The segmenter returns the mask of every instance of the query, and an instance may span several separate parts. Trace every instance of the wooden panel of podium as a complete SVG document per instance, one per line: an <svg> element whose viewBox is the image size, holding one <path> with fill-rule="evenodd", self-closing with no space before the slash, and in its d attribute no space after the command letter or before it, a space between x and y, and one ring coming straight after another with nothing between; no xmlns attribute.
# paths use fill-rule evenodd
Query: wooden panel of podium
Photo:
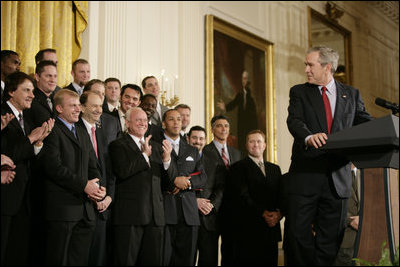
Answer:
<svg viewBox="0 0 400 267"><path fill-rule="evenodd" d="M393 115L389 115L342 131L329 136L328 141L324 148L331 153L339 154L348 158L357 168L361 169L361 188L360 192L361 196L360 219L359 228L355 244L354 257L377 263L381 257L382 243L385 241L390 252L391 259L393 260L396 249L399 244L399 176L398 172L399 166L399 118Z"/></svg>

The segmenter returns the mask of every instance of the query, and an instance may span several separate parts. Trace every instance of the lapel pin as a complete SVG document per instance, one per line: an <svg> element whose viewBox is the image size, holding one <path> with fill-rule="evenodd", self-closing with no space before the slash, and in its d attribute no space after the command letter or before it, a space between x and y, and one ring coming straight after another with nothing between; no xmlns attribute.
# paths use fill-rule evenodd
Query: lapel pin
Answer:
<svg viewBox="0 0 400 267"><path fill-rule="evenodd" d="M342 95L342 98L347 98L347 95L343 94L345 95Z"/></svg>

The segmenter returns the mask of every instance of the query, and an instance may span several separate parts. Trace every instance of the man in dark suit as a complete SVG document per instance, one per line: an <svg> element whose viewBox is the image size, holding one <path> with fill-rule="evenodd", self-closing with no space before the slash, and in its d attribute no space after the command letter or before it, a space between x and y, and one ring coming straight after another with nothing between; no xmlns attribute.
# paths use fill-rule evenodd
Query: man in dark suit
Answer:
<svg viewBox="0 0 400 267"><path fill-rule="evenodd" d="M96 165L96 157L91 143L84 129L76 125L79 119L80 109L79 97L76 93L66 89L60 89L54 97L54 103L57 114L55 126L51 134L45 139L43 150L40 155L40 160L45 173L46 210L45 214L47 222L46 265L87 265L90 246L95 225L95 213L94 202L103 200L106 194L106 188L98 185L100 174Z"/></svg>
<svg viewBox="0 0 400 267"><path fill-rule="evenodd" d="M236 149L227 145L227 139L229 135L230 124L228 118L222 115L216 115L211 120L211 127L214 138L213 141L204 147L202 157L207 177L207 182L203 190L197 193L197 201L199 209L201 225L199 231L198 247L199 253L199 258L198 262L199 266L214 266L218 265L218 240L222 230L224 231L222 243L222 261L224 264L229 262L228 249L230 244L228 231L230 223L224 224L221 228L220 213L221 207L228 170L229 166L241 159L241 153Z"/></svg>
<svg viewBox="0 0 400 267"><path fill-rule="evenodd" d="M171 163L175 168L175 172L170 175L170 191L164 193L164 201L166 221L166 232L165 255L164 264L174 266L193 266L195 262L195 258L198 230L200 223L195 192L202 189L206 182L207 177L197 149L180 140L181 120L180 113L176 110L169 110L164 113L163 120L164 135L166 140L172 144L173 150L171 154Z"/></svg>
<svg viewBox="0 0 400 267"><path fill-rule="evenodd" d="M168 142L164 140L163 149L159 143L149 141L150 137L144 137L147 127L147 115L140 107L133 107L126 112L126 123L128 131L120 138L111 143L109 147L113 170L116 175L116 184L115 201L113 211L114 245L114 264L128 266L137 265L162 266L165 219L161 186L162 180L168 181L168 175L162 163L171 163L171 152L172 148Z"/></svg>
<svg viewBox="0 0 400 267"><path fill-rule="evenodd" d="M223 112L230 111L237 107L237 131L238 147L243 154L246 150L245 144L246 142L246 135L250 130L258 129L257 122L257 115L255 101L251 95L251 91L249 87L248 73L245 69L242 74L242 89L236 94L235 98L225 105L225 104L222 100L217 103L217 105Z"/></svg>
<svg viewBox="0 0 400 267"><path fill-rule="evenodd" d="M15 164L15 176L11 183L1 185L1 265L28 265L28 258L30 231L30 188L29 186L31 178L30 167L30 161L39 153L43 146L42 142L52 129L55 121L51 119L43 123L40 127L34 128L28 117L24 114L26 110L30 108L34 95L33 79L28 75L22 72L17 72L9 75L6 84L4 94L4 101L1 106L1 115L9 114L13 114L13 119L1 130L1 153L10 158Z"/></svg>
<svg viewBox="0 0 400 267"><path fill-rule="evenodd" d="M107 265L107 245L112 239L108 237L107 228L107 221L109 217L110 205L114 198L115 177L112 171L111 160L108 151L108 142L105 129L106 124L101 127L98 126L102 113L102 108L103 98L96 90L95 92L92 86L92 90L84 91L80 98L81 108L82 106L81 118L77 124L85 129L92 144L97 158L97 166L101 175L99 183L106 187L107 194L103 200L96 202L96 225L93 237L89 254L89 265L99 266L103 266ZM112 119L116 119L110 115ZM114 138L116 140L116 134Z"/></svg>
<svg viewBox="0 0 400 267"><path fill-rule="evenodd" d="M290 103L288 109L287 125L294 138L290 170L289 207L288 215L289 221L289 228L288 233L290 237L288 255L295 265L332 265L338 250L342 238L347 201L351 194L351 177L350 164L345 158L328 153L320 149L326 142L330 133L334 133L364 122L371 120L371 116L366 112L360 93L357 89L343 84L334 80L333 75L336 69L339 57L336 51L326 47L315 47L307 51L305 63L308 83L297 85L290 89ZM315 235L312 232L312 223Z"/></svg>
<svg viewBox="0 0 400 267"><path fill-rule="evenodd" d="M263 160L263 155L266 147L265 134L259 130L255 130L248 133L246 145L248 153L247 157L231 166L230 171L228 185L226 190L230 190L230 195L232 196L230 205L235 209L235 216L236 220L231 221L237 231L234 239L235 247L235 261L233 265L241 266L245 265L256 266L277 266L278 260L278 243L281 239L280 219L282 218L279 208L281 171L279 166Z"/></svg>
<svg viewBox="0 0 400 267"><path fill-rule="evenodd" d="M151 94L155 96L157 100L156 112L153 115L151 120L153 124L157 125L162 126L162 119L163 115L168 109L169 108L160 103L160 88L157 80L156 77L152 76L146 76L142 81L142 87L145 94Z"/></svg>
<svg viewBox="0 0 400 267"><path fill-rule="evenodd" d="M79 97L83 92L83 89L86 84L90 79L90 66L88 61L84 59L78 59L74 61L72 65L72 69L71 73L73 77L73 82L71 83L66 87L65 88L78 93Z"/></svg>
<svg viewBox="0 0 400 267"><path fill-rule="evenodd" d="M190 120L191 110L190 106L189 106L185 104L180 104L175 107L175 109L180 113L182 121L182 129L180 133L180 135L183 141L187 141L187 132L188 127L190 124Z"/></svg>
<svg viewBox="0 0 400 267"><path fill-rule="evenodd" d="M13 73L20 71L21 59L20 61L19 55L15 51L9 50L1 50L1 55L0 53L1 59L1 89L1 102L3 102L3 95L5 87L5 83L7 76L8 76Z"/></svg>
<svg viewBox="0 0 400 267"><path fill-rule="evenodd" d="M152 116L156 112L157 100L155 96L151 94L146 94L142 96L139 106L145 111L148 119L148 128L145 134L145 137L152 135L151 139L160 143L161 143L164 138L164 132L161 126L153 124L151 120Z"/></svg>
<svg viewBox="0 0 400 267"><path fill-rule="evenodd" d="M35 73L36 87L34 91L35 98L34 98L30 109L26 110L26 114L32 122L35 127L38 127L51 118L55 117L53 108L54 104L53 97L57 82L57 65L52 61L41 60L36 66ZM31 194L30 194L32 206L32 236L31 240L32 244L30 252L31 252L31 263L40 265L43 264L44 256L45 231L44 208L44 185L43 172L36 158L31 164L31 170L33 178L31 184Z"/></svg>
<svg viewBox="0 0 400 267"><path fill-rule="evenodd" d="M43 61L52 61L57 67L58 61L56 51L56 50L51 48L47 48L39 51L38 52L35 56L36 69L38 65L38 64ZM53 92L53 95L59 90L61 89L57 84Z"/></svg>

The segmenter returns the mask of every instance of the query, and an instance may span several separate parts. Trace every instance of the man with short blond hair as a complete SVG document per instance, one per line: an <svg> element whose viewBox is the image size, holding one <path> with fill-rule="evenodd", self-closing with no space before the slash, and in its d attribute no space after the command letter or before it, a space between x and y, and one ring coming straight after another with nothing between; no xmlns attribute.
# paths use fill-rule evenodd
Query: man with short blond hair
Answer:
<svg viewBox="0 0 400 267"><path fill-rule="evenodd" d="M71 74L73 78L73 82L69 84L66 88L73 91L77 92L79 96L83 93L83 89L86 84L90 79L90 66L88 61L84 59L78 59L73 62Z"/></svg>

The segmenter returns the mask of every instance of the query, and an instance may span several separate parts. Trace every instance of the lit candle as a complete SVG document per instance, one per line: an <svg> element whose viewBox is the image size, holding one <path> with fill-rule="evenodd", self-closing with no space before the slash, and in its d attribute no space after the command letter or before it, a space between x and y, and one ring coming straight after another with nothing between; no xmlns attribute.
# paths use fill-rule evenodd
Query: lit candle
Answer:
<svg viewBox="0 0 400 267"><path fill-rule="evenodd" d="M174 88L174 93L177 97L179 94L179 86L178 79L178 75L175 75Z"/></svg>
<svg viewBox="0 0 400 267"><path fill-rule="evenodd" d="M161 72L161 91L165 91L164 84L164 79L165 69L162 69Z"/></svg>
<svg viewBox="0 0 400 267"><path fill-rule="evenodd" d="M166 100L169 100L170 96L169 84L169 80L167 76L165 79L165 86L166 96Z"/></svg>

